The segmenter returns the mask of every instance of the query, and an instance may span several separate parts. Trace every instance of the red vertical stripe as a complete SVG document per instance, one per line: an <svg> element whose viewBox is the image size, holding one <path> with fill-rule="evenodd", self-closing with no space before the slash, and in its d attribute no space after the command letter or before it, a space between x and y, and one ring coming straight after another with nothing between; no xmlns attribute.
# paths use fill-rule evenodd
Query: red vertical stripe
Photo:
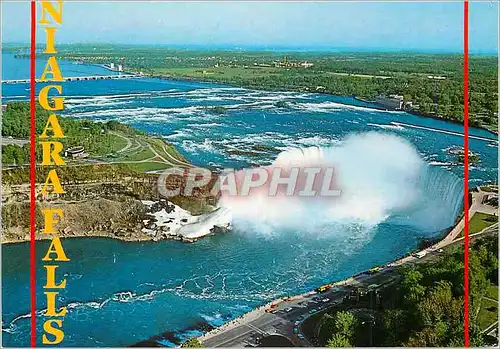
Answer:
<svg viewBox="0 0 500 349"><path fill-rule="evenodd" d="M35 198L36 162L35 111L36 107L35 100L35 82L36 76L35 68L36 46L36 5L35 0L31 0L31 46L30 69L30 92L31 114L30 147L30 234L30 281L31 303L31 347L36 347L36 270L35 237Z"/></svg>
<svg viewBox="0 0 500 349"><path fill-rule="evenodd" d="M468 71L469 67L468 56L468 1L464 0L464 224L465 222L464 231L464 295L464 337L465 347L469 347L469 197L468 174L468 157L469 153L468 136L468 101L469 97L468 84Z"/></svg>

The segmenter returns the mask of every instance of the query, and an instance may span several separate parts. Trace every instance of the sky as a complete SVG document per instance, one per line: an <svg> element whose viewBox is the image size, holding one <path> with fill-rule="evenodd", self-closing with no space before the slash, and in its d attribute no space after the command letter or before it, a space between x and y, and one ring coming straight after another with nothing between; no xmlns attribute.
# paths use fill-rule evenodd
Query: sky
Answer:
<svg viewBox="0 0 500 349"><path fill-rule="evenodd" d="M463 4L459 2L304 2L247 2L239 1L207 2L68 2L64 3L62 27L57 32L56 43L116 43L214 47L327 49L377 51L461 52L463 48ZM498 50L498 5L496 1L474 2L470 2L470 21L469 44L471 53L496 54ZM2 42L29 42L30 2L2 2ZM44 41L40 32L40 42Z"/></svg>

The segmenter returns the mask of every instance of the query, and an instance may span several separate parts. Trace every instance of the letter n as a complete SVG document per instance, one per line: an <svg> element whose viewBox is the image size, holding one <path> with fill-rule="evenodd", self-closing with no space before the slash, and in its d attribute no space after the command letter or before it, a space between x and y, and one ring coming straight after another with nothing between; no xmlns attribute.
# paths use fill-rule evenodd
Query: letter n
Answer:
<svg viewBox="0 0 500 349"><path fill-rule="evenodd" d="M43 1L41 2L42 10L42 14L41 18L38 23L46 25L50 24L51 23L47 20L46 15L49 14L52 18L54 22L58 24L62 24L62 7L63 1L57 1L58 8L57 11L54 5L51 1Z"/></svg>

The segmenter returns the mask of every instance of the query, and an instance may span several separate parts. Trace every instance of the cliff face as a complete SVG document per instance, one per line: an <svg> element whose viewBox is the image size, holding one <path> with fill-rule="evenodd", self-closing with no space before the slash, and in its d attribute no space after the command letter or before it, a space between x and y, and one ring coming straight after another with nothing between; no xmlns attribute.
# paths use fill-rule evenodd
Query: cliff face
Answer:
<svg viewBox="0 0 500 349"><path fill-rule="evenodd" d="M169 237L146 233L146 225L151 216L149 207L142 202L145 200L162 201L157 189L157 176L138 174L121 174L114 178L102 178L102 180L82 181L69 181L63 185L66 190L65 194L57 195L37 196L36 213L36 239L51 238L42 233L43 221L42 209L51 207L63 209L64 214L57 226L59 230L58 235L64 237L87 237L94 236L114 238L129 241L137 241L156 240ZM29 184L25 183L17 184L8 183L4 181L2 199L2 226L3 230L2 243L29 241ZM192 197L176 197L168 200L194 214L199 214L212 210L214 198L210 197L207 190L199 191ZM168 179L168 186L182 185L182 178L172 177Z"/></svg>
<svg viewBox="0 0 500 349"><path fill-rule="evenodd" d="M148 240L148 236L141 232L141 218L145 213L144 207L139 200L125 197L121 200L95 199L79 202L59 202L55 204L44 202L38 202L36 209L36 239L47 239L53 237L40 232L43 224L41 209L55 207L63 209L64 215L58 224L59 229L58 236L67 237L101 236L133 241ZM2 243L20 242L29 240L29 203L24 202L20 203L13 203L3 206L2 210L3 224L3 232Z"/></svg>

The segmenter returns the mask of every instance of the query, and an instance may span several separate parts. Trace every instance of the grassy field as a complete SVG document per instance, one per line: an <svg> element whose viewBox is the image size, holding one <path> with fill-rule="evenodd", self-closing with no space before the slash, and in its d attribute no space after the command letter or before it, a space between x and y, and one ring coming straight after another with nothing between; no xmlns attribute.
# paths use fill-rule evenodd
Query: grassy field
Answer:
<svg viewBox="0 0 500 349"><path fill-rule="evenodd" d="M492 225L497 222L498 222L498 217L484 213L476 212L470 220L469 225L469 235L470 235L481 232L484 229ZM459 237L463 237L464 235L464 230L462 230L459 236Z"/></svg>
<svg viewBox="0 0 500 349"><path fill-rule="evenodd" d="M137 152L133 152L126 154L118 159L118 161L140 161L152 158L156 155L149 149L145 148Z"/></svg>
<svg viewBox="0 0 500 349"><path fill-rule="evenodd" d="M137 162L139 163L128 164L129 168L135 171L142 172L154 171L159 170L166 169L170 167L168 164L156 162Z"/></svg>
<svg viewBox="0 0 500 349"><path fill-rule="evenodd" d="M496 285L491 285L488 289L486 295L489 298L494 299L498 301L498 286Z"/></svg>
<svg viewBox="0 0 500 349"><path fill-rule="evenodd" d="M490 192L496 192L498 191L498 187L493 185L488 185L490 186L482 186L479 188L483 191Z"/></svg>
<svg viewBox="0 0 500 349"><path fill-rule="evenodd" d="M179 152L172 145L165 143L164 139L153 137L149 137L147 141L154 151L155 151L161 156L174 163L174 164L181 163L185 162L185 160Z"/></svg>
<svg viewBox="0 0 500 349"><path fill-rule="evenodd" d="M108 133L107 134L95 136L96 135L88 136L88 142L90 146L86 148L91 155L98 156L104 155L116 152L124 148L127 144L125 139L114 134Z"/></svg>
<svg viewBox="0 0 500 349"><path fill-rule="evenodd" d="M118 149L113 153L109 153L101 157L100 160L111 163L120 163L128 165L128 168L136 171L143 172L164 169L173 166L186 166L186 161L180 153L170 144L162 138L139 134L134 135L116 132L114 137L121 143L114 148Z"/></svg>
<svg viewBox="0 0 500 349"><path fill-rule="evenodd" d="M269 67L226 67L189 68L158 68L154 69L154 73L169 76L173 76L193 78L200 78L202 79L207 78L226 79L230 80L237 79L241 79L245 80L250 78L267 77L279 74L284 70L279 68Z"/></svg>
<svg viewBox="0 0 500 349"><path fill-rule="evenodd" d="M494 301L487 299L483 298L477 320L477 324L482 331L495 322L498 321L498 303Z"/></svg>

